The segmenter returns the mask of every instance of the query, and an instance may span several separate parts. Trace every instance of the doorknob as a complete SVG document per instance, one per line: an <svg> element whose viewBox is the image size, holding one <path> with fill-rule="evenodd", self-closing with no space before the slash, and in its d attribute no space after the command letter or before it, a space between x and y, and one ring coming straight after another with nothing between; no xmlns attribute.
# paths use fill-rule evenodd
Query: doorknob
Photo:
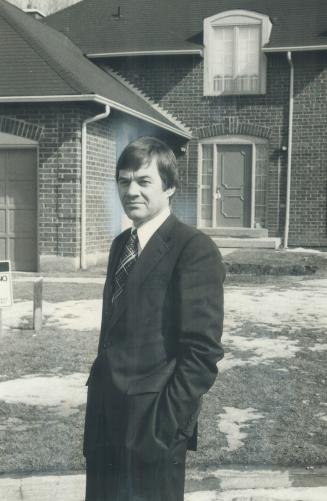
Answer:
<svg viewBox="0 0 327 501"><path fill-rule="evenodd" d="M217 187L216 192L216 199L220 200L222 198L221 196L220 187Z"/></svg>

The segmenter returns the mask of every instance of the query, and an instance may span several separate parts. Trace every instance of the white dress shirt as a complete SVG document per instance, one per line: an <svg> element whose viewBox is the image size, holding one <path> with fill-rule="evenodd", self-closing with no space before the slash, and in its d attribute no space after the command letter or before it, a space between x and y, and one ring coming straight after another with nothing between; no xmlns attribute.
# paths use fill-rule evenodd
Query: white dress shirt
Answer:
<svg viewBox="0 0 327 501"><path fill-rule="evenodd" d="M142 251L152 236L163 223L170 215L170 209L171 208L167 207L152 219L143 224L137 228L138 242L138 255L140 255ZM136 228L133 225L132 229Z"/></svg>

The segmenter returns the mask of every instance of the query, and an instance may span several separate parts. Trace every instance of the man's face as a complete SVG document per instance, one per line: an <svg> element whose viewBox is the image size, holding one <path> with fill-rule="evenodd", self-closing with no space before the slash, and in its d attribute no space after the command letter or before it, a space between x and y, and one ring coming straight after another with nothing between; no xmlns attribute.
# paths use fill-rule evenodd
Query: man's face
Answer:
<svg viewBox="0 0 327 501"><path fill-rule="evenodd" d="M118 191L122 205L126 214L133 222L136 227L148 221L158 214L164 209L169 206L169 197L174 193L175 188L164 190L163 183L160 176L157 165L157 160L154 158L149 164L143 165L135 171L127 169L120 169L118 179Z"/></svg>

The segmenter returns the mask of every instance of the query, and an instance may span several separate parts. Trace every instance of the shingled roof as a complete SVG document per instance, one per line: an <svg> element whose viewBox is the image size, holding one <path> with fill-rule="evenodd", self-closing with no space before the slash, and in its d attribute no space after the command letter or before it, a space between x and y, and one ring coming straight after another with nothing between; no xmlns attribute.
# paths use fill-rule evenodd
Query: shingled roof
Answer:
<svg viewBox="0 0 327 501"><path fill-rule="evenodd" d="M4 0L0 0L0 102L36 101L87 100L96 100L108 104L114 108L142 119L184 137L190 137L190 133L162 111L155 107L113 75L109 75L87 59L71 40L54 29L24 13Z"/></svg>
<svg viewBox="0 0 327 501"><path fill-rule="evenodd" d="M203 19L227 10L238 9L255 11L269 16L273 25L270 42L267 46L268 50L307 49L327 49L327 0L164 0L84 0L46 18L48 24L62 31L74 41L89 56L103 55L107 54L114 55L149 53L200 53L203 46Z"/></svg>

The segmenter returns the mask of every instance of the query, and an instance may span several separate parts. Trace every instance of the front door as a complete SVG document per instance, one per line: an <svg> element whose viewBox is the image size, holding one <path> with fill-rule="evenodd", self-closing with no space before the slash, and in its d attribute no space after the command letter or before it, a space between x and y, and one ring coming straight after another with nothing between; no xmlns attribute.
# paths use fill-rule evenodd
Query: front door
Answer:
<svg viewBox="0 0 327 501"><path fill-rule="evenodd" d="M221 227L250 227L251 219L251 181L252 147L248 145L217 145L217 168L216 187L214 195L216 202L216 226Z"/></svg>
<svg viewBox="0 0 327 501"><path fill-rule="evenodd" d="M37 185L36 178L37 168L36 151L29 149L10 150L12 149L0 149L0 260L11 260L12 270L27 271L37 271Z"/></svg>

